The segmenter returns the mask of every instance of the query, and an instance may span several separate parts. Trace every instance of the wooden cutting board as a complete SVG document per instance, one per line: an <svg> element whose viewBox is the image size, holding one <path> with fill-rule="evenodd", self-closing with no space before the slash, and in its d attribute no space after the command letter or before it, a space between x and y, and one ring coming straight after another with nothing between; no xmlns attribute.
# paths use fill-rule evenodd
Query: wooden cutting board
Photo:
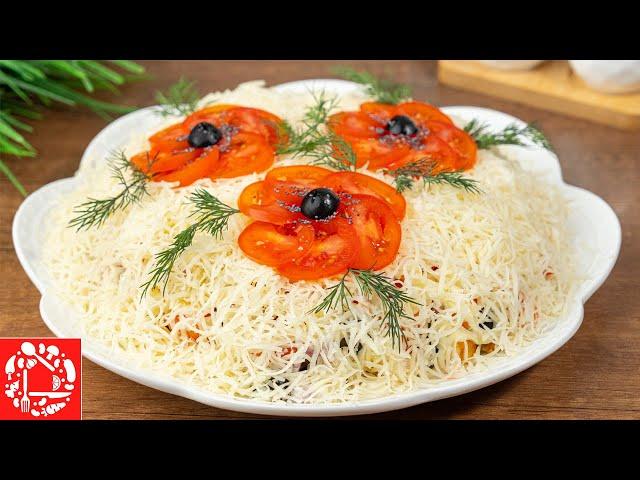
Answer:
<svg viewBox="0 0 640 480"><path fill-rule="evenodd" d="M446 85L497 97L535 107L589 120L623 129L633 130L640 129L640 93L624 94L617 95L600 93L591 89L577 76L573 73L567 61L548 61L531 70L519 71L505 71L486 66L476 61L464 60L443 60L438 63L438 77L440 82Z"/></svg>

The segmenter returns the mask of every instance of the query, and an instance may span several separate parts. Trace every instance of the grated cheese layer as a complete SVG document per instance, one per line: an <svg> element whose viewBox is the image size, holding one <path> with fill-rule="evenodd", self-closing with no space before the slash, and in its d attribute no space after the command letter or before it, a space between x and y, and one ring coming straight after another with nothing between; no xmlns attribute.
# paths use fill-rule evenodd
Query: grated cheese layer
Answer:
<svg viewBox="0 0 640 480"><path fill-rule="evenodd" d="M291 283L270 269L246 258L237 246L237 237L249 220L241 214L233 216L221 241L198 232L192 245L176 262L164 296L157 288L140 301L140 285L147 280L154 254L166 248L177 233L190 225L191 208L186 199L196 189L202 187L233 207L243 187L264 177L258 174L233 179L201 180L188 187L175 189L168 183L150 183L149 194L142 202L114 215L100 228L79 232L66 227L75 207L90 197L99 198L119 192L104 163L97 166L82 165L78 173L80 186L53 208L42 252L58 293L78 314L83 336L108 348L115 359L217 393L272 402L320 403L365 400L431 386L481 370L516 353L549 330L564 311L575 280L569 238L566 228L567 206L558 188L521 169L515 161L481 150L476 167L467 174L479 181L484 194L475 195L444 185L422 188L419 183L407 193L407 216L402 223L403 239L397 259L384 270L423 306L409 306L409 318L400 320L407 341L399 353L381 325L381 304L355 296L351 312L306 313L322 300L336 279ZM203 99L263 108L297 124L312 99L311 94L283 94L264 87L263 82L250 82L230 91L210 95ZM135 132L126 148L129 155L138 152L151 132ZM357 93L340 99L341 109L356 109L366 97ZM277 164L305 163L304 159L279 159ZM371 174L391 184L392 179L381 174Z"/></svg>

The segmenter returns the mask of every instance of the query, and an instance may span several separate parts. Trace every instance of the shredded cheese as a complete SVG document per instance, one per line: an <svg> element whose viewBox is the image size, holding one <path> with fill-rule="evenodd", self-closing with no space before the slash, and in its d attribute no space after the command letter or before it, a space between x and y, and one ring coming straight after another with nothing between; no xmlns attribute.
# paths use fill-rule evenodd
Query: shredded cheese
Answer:
<svg viewBox="0 0 640 480"><path fill-rule="evenodd" d="M221 241L198 232L192 245L176 262L164 295L156 288L141 300L139 287L147 280L154 254L166 248L177 233L190 225L191 208L186 199L196 188L203 187L232 207L245 186L264 177L258 174L233 179L201 180L183 189L167 183L151 183L144 201L110 217L102 227L79 232L65 226L74 215L73 208L90 197L99 198L119 192L104 164L80 167L80 186L54 206L42 251L58 293L78 313L84 336L108 348L112 356L134 366L218 393L273 402L319 403L364 400L427 387L488 367L497 359L512 356L547 331L563 312L575 281L569 238L566 231L567 205L558 189L518 167L517 163L481 150L476 168L467 174L480 182L483 193L478 196L443 184L424 188L418 183L407 193L407 214L402 224L403 240L396 260L384 270L423 306L409 306L409 319L400 319L406 340L400 352L394 347L381 322L381 304L356 296L350 312L306 313L323 299L335 279L292 283L265 266L258 265L243 255L235 240L250 220L240 214L233 216ZM203 100L262 107L296 124L312 99L310 94L278 93L255 81L229 91L210 95ZM138 132L131 140L126 152L137 153L151 132ZM340 99L341 109L355 109L366 98L355 94ZM278 159L278 164L305 163L304 159ZM369 173L391 184L391 177Z"/></svg>

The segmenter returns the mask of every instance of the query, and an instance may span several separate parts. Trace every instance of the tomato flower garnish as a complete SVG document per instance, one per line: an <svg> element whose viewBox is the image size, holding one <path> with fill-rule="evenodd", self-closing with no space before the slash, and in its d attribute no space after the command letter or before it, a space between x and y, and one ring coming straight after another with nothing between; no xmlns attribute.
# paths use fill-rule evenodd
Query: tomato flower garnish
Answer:
<svg viewBox="0 0 640 480"><path fill-rule="evenodd" d="M319 279L346 272L348 268L380 270L393 261L397 254L401 239L400 221L404 217L406 205L404 197L388 184L364 174L353 172L336 172L315 166L291 166L272 169L263 180L247 186L238 199L239 210L255 220L240 235L238 243L244 253L258 263L273 267L282 275L293 281Z"/></svg>
<svg viewBox="0 0 640 480"><path fill-rule="evenodd" d="M475 163L477 148L473 139L463 130L456 127L448 116L432 105L413 101L395 105L371 102L363 103L358 111L340 112L331 116L328 121L329 128L348 143L355 153L357 168L367 164L370 170L385 169L393 170L414 162L426 160L434 163L433 173L445 171L457 171L471 169Z"/></svg>
<svg viewBox="0 0 640 480"><path fill-rule="evenodd" d="M280 142L278 125L283 121L275 115L259 109L221 104L199 110L187 116L184 121L170 126L149 137L150 149L133 156L131 160L142 171L150 174L153 181L178 181L181 186L186 186L201 178L229 178L264 171L272 165L275 157L275 145Z"/></svg>

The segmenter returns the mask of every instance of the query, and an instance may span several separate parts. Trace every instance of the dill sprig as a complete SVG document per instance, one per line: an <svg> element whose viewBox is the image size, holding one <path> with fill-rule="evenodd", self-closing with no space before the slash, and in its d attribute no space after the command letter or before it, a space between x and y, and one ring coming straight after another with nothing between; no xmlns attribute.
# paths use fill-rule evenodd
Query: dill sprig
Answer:
<svg viewBox="0 0 640 480"><path fill-rule="evenodd" d="M103 199L96 199L90 198L85 202L73 209L78 215L69 222L68 227L76 227L77 231L90 228L94 226L98 227L103 224L110 215L117 211L126 209L129 205L139 202L143 196L147 194L147 183L149 176L130 162L123 151L113 151L108 161L113 178L117 179L123 189L117 195ZM149 164L153 164L153 159L149 159Z"/></svg>
<svg viewBox="0 0 640 480"><path fill-rule="evenodd" d="M329 116L336 106L338 101L337 97L327 98L324 91L314 96L314 104L307 109L302 122L303 126L297 130L286 122L280 123L281 138L288 137L288 142L279 146L277 150L277 154L291 154L295 157L303 156L309 158L311 164L325 166L337 170L355 170L356 160L355 154L348 143L329 129L326 124Z"/></svg>
<svg viewBox="0 0 640 480"><path fill-rule="evenodd" d="M201 231L209 234L216 238L221 238L223 232L228 226L229 217L240 211L225 204L205 190L201 188L190 195L189 200L194 206L194 210L190 216L195 217L196 222L177 234L168 248L156 254L154 267L151 271L149 280L141 285L142 291L141 298L145 296L148 290L153 288L162 283L164 292L175 261L192 243L196 232Z"/></svg>
<svg viewBox="0 0 640 480"><path fill-rule="evenodd" d="M229 217L240 211L224 203L204 189L200 188L193 193L189 198L195 207L195 211L190 215L196 218L197 230L202 231L207 233L215 238L221 238L223 232L228 226Z"/></svg>
<svg viewBox="0 0 640 480"><path fill-rule="evenodd" d="M394 170L387 170L385 173L394 177L394 181L397 191L400 193L412 188L416 179L422 179L423 185L436 184L447 184L455 188L462 188L468 192L478 194L483 192L478 185L478 181L464 176L461 171L447 171L439 172L434 174L433 171L437 163L429 160L424 159L413 162Z"/></svg>
<svg viewBox="0 0 640 480"><path fill-rule="evenodd" d="M288 137L288 142L277 147L277 154L292 154L295 156L300 156L305 155L328 143L324 129L328 118L332 110L336 108L338 99L335 97L327 98L325 92L322 91L317 94L313 94L314 104L307 108L302 121L303 125L300 129L296 130L289 123L285 121L280 124L281 132Z"/></svg>
<svg viewBox="0 0 640 480"><path fill-rule="evenodd" d="M328 312L336 308L340 305L343 312L347 311L349 308L349 303L348 299L353 295L346 285L346 277L350 274L350 269L346 272L338 283L328 288L329 294L324 298L322 302L312 309L309 313L319 313L323 311Z"/></svg>
<svg viewBox="0 0 640 480"><path fill-rule="evenodd" d="M356 156L351 147L345 140L334 133L330 131L325 134L326 143L319 145L306 155L311 159L311 165L325 166L332 169L345 171L356 170Z"/></svg>
<svg viewBox="0 0 640 480"><path fill-rule="evenodd" d="M389 104L397 104L409 99L411 95L411 89L406 85L394 83L393 81L378 78L370 73L365 71L360 71L347 67L336 67L333 72L347 80L361 84L365 86L367 94L377 102Z"/></svg>
<svg viewBox="0 0 640 480"><path fill-rule="evenodd" d="M169 87L166 92L157 91L155 98L159 105L158 114L164 117L169 116L175 116L188 115L194 112L197 106L200 96L194 81L190 81L184 77L181 77L178 82Z"/></svg>
<svg viewBox="0 0 640 480"><path fill-rule="evenodd" d="M487 149L493 146L500 145L515 145L526 146L525 140L529 140L534 144L548 150L554 151L549 141L539 128L533 123L520 127L514 123L509 125L499 132L488 132L489 127L486 123L482 123L476 119L472 119L463 129L473 137L479 149Z"/></svg>
<svg viewBox="0 0 640 480"><path fill-rule="evenodd" d="M376 273L371 270L349 269L338 283L328 288L329 293L320 304L313 308L309 313L327 312L340 306L343 312L349 310L349 300L353 295L346 284L347 276L351 274L362 295L367 299L378 298L382 304L383 312L381 323L387 325L387 335L391 336L393 346L401 346L400 339L405 337L399 325L400 318L412 318L405 314L404 306L408 303L416 305L422 305L396 286L392 279L381 273Z"/></svg>
<svg viewBox="0 0 640 480"><path fill-rule="evenodd" d="M163 294L174 264L178 257L192 244L197 228L197 224L193 224L175 236L171 245L166 249L155 255L155 261L154 268L150 271L151 278L141 286L142 290L141 298L145 296L149 288L153 288L163 282Z"/></svg>

